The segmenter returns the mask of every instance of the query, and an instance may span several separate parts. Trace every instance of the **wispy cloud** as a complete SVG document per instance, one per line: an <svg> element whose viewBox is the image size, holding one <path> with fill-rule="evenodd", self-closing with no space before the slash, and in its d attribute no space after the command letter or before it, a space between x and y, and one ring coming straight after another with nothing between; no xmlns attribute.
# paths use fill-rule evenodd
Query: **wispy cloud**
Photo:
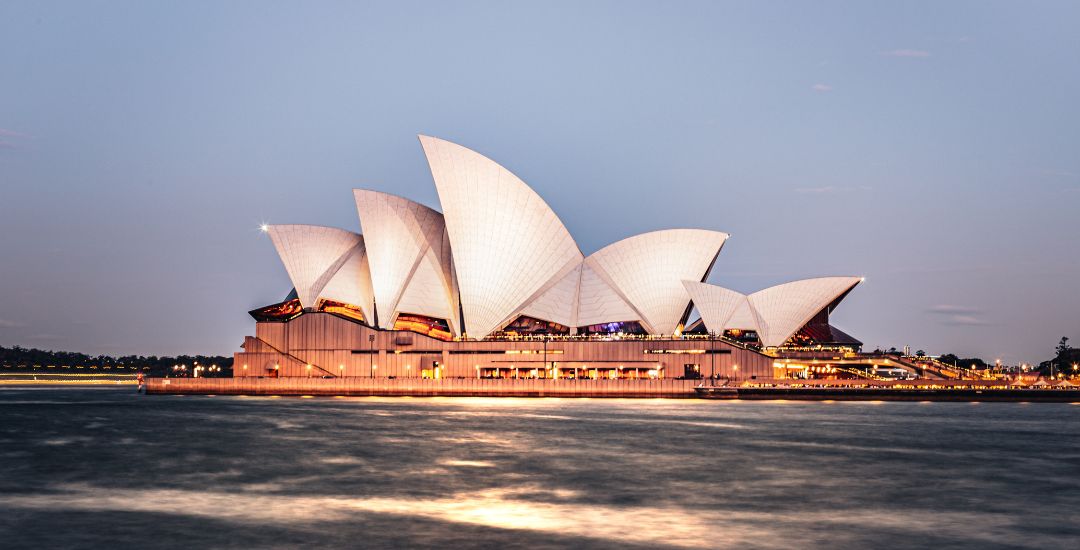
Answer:
<svg viewBox="0 0 1080 550"><path fill-rule="evenodd" d="M814 187L796 188L795 191L796 193L805 194L822 194L835 193L838 188L834 186L824 186L820 187Z"/></svg>
<svg viewBox="0 0 1080 550"><path fill-rule="evenodd" d="M925 50L909 49L896 49L882 52L882 55L893 57L916 58L923 58L930 57L931 53Z"/></svg>
<svg viewBox="0 0 1080 550"><path fill-rule="evenodd" d="M820 83L818 83L811 86L811 90L818 92L829 92L833 90L833 88L831 85Z"/></svg>
<svg viewBox="0 0 1080 550"><path fill-rule="evenodd" d="M10 129L0 128L0 149L16 149L18 138L23 138L28 137L24 134Z"/></svg>
<svg viewBox="0 0 1080 550"><path fill-rule="evenodd" d="M868 186L839 186L827 185L829 186L795 188L793 192L800 194L829 194L849 192L868 191L872 190L872 187Z"/></svg>
<svg viewBox="0 0 1080 550"><path fill-rule="evenodd" d="M946 304L938 304L927 309L925 313L938 317L941 323L946 325L965 326L984 326L989 324L981 310L971 307Z"/></svg>
<svg viewBox="0 0 1080 550"><path fill-rule="evenodd" d="M1076 172L1065 170L1049 169L1041 170L1041 174L1045 176L1049 176L1067 178L1076 178L1080 177L1080 175Z"/></svg>
<svg viewBox="0 0 1080 550"><path fill-rule="evenodd" d="M0 319L0 328L17 328L25 326L23 323L18 322L4 319Z"/></svg>

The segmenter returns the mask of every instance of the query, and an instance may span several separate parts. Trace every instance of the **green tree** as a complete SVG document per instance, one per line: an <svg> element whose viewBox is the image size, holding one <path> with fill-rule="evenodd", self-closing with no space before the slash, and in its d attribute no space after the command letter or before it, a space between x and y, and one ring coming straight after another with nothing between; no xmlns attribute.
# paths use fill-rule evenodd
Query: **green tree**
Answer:
<svg viewBox="0 0 1080 550"><path fill-rule="evenodd" d="M1069 338L1063 336L1060 341L1056 349L1056 357L1060 358L1064 358L1068 355L1072 348L1068 344Z"/></svg>

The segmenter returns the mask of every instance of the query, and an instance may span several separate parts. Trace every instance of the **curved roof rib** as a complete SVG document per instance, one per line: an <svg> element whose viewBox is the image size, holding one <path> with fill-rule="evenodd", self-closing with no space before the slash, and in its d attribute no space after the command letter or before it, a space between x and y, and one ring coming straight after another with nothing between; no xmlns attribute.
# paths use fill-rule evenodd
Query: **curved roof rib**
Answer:
<svg viewBox="0 0 1080 550"><path fill-rule="evenodd" d="M749 295L748 300L757 322L759 337L764 347L775 347L783 345L792 335L804 326L818 313L826 308L832 309L841 298L862 280L860 277L822 277L791 282L764 289Z"/></svg>
<svg viewBox="0 0 1080 550"><path fill-rule="evenodd" d="M405 312L446 319L454 334L459 334L451 269L451 253L443 215L429 207L395 195L371 190L353 189L354 197L370 260L372 285L376 307L379 313L379 327L391 329L398 313Z"/></svg>
<svg viewBox="0 0 1080 550"><path fill-rule="evenodd" d="M535 299L527 302L520 314L570 327L576 327L578 296L582 266L579 264L570 269L567 274L560 276L559 280Z"/></svg>
<svg viewBox="0 0 1080 550"><path fill-rule="evenodd" d="M611 322L641 321L642 317L610 283L600 276L587 259L582 269L578 306L578 314L575 325L581 327Z"/></svg>
<svg viewBox="0 0 1080 550"><path fill-rule="evenodd" d="M573 239L556 214L529 186L512 173L483 155L451 142L427 136L419 137L430 167L444 213L446 227L452 248L465 329L471 337L482 338L509 320L558 276L582 261L583 256Z"/></svg>
<svg viewBox="0 0 1080 550"><path fill-rule="evenodd" d="M695 281L686 280L683 284L698 310L707 329L714 333L722 333L729 328L752 328L750 327L734 327L730 326L733 317L740 309L748 307L747 295L718 286Z"/></svg>
<svg viewBox="0 0 1080 550"><path fill-rule="evenodd" d="M586 258L586 266L595 269L638 314L646 329L653 334L673 334L689 311L690 296L682 284L684 280L704 281L729 234L720 232L696 229L669 229L640 234L613 243Z"/></svg>
<svg viewBox="0 0 1080 550"><path fill-rule="evenodd" d="M358 234L341 229L311 225L271 225L266 229L292 282L303 307L315 307L320 294L338 271L349 259L358 245L362 245L362 237Z"/></svg>
<svg viewBox="0 0 1080 550"><path fill-rule="evenodd" d="M738 306L727 322L723 330L734 329L751 330L758 331L757 320L750 305L748 299L744 299Z"/></svg>
<svg viewBox="0 0 1080 550"><path fill-rule="evenodd" d="M319 297L354 305L360 307L364 317L365 322L371 323L374 318L372 281L365 249L365 243L363 239L354 247L346 260L321 291Z"/></svg>

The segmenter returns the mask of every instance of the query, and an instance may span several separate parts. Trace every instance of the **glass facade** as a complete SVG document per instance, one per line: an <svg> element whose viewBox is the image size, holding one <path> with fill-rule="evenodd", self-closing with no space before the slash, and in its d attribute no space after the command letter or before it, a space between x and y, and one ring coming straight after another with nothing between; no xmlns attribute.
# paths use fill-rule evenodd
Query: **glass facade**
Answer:
<svg viewBox="0 0 1080 550"><path fill-rule="evenodd" d="M303 310L303 308L299 300L294 298L280 303L267 306L250 311L249 313L256 321L263 322L285 322L301 314Z"/></svg>
<svg viewBox="0 0 1080 550"><path fill-rule="evenodd" d="M624 321L622 322L613 322L590 325L578 328L578 333L587 335L592 334L639 334L643 335L649 333L636 321Z"/></svg>
<svg viewBox="0 0 1080 550"><path fill-rule="evenodd" d="M497 333L493 333L493 336L543 335L551 334L558 335L566 335L570 333L570 328L564 325L557 323L522 315Z"/></svg>
<svg viewBox="0 0 1080 550"><path fill-rule="evenodd" d="M452 335L446 320L415 314L401 313L396 319L392 330L411 331L442 340L452 340Z"/></svg>
<svg viewBox="0 0 1080 550"><path fill-rule="evenodd" d="M319 302L318 310L343 316L361 322L365 321L361 308L355 305L331 300L324 299Z"/></svg>

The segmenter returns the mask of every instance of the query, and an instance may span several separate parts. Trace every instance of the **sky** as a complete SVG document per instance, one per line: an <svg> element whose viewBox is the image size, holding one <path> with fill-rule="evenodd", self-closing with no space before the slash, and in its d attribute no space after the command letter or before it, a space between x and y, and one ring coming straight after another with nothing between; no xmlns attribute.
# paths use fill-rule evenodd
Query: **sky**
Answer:
<svg viewBox="0 0 1080 550"><path fill-rule="evenodd" d="M867 277L834 313L832 322L873 348L892 346L1014 362L1046 360L1062 335L1080 344L1080 8L1077 2L201 2L14 1L0 2L0 344L108 354L232 354L255 328L247 310L284 299L291 285L260 223L314 223L360 231L350 188L365 187L403 195L439 209L436 193L416 134L434 135L479 151L516 173L546 199L587 254L634 233L673 227L698 227L731 233L709 281L747 293L799 278L838 274Z"/></svg>

